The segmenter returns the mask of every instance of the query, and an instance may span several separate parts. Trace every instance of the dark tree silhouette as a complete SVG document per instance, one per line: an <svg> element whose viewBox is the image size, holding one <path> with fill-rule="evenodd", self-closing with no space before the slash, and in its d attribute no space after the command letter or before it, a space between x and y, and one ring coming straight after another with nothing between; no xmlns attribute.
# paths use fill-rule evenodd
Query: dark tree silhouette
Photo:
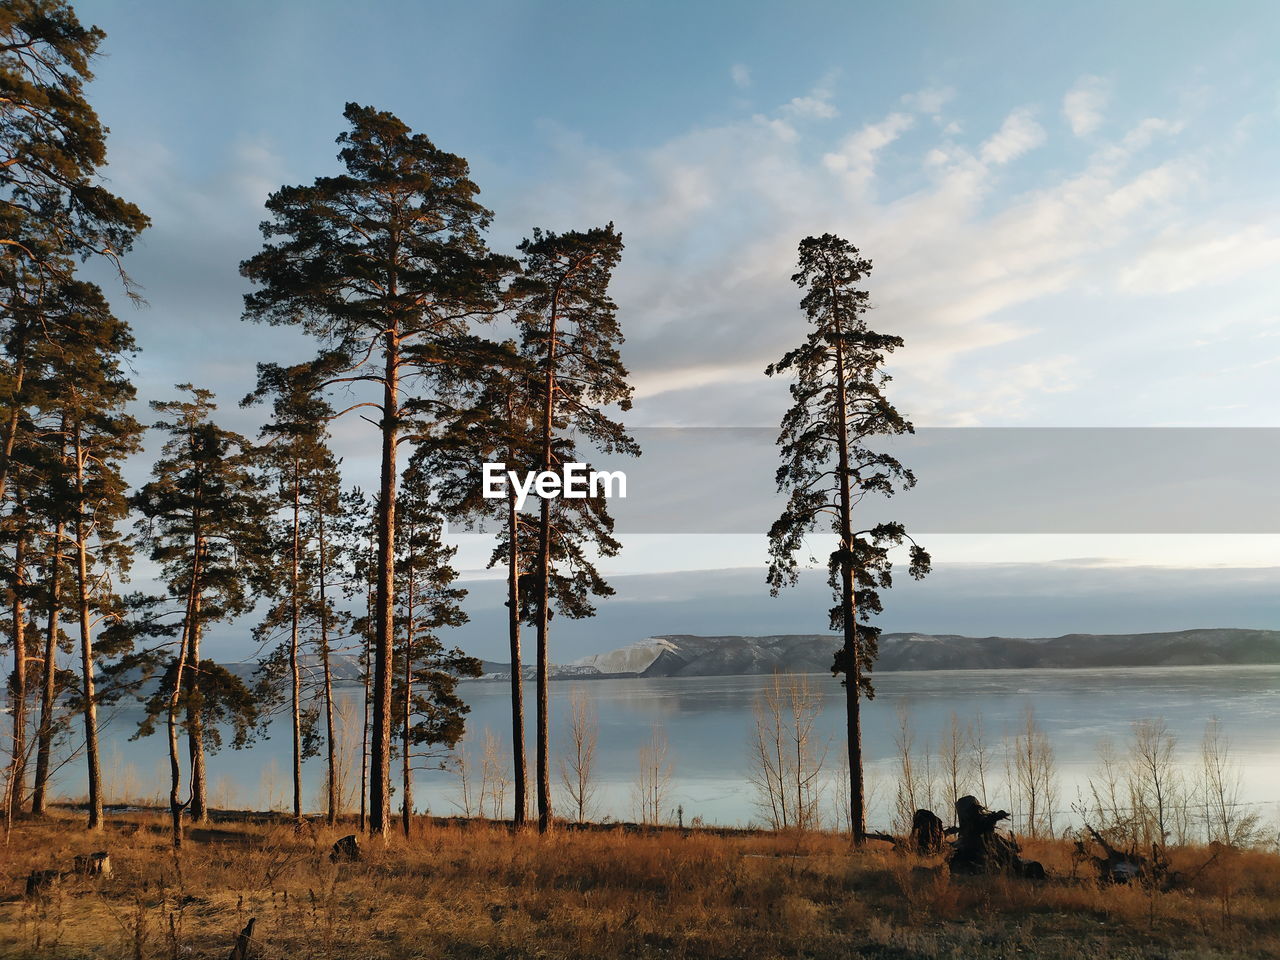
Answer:
<svg viewBox="0 0 1280 960"><path fill-rule="evenodd" d="M521 333L521 352L528 360L536 386L533 404L538 420L540 470L557 472L564 462L578 462L574 437L580 437L604 452L639 455L639 447L605 408L630 409L632 391L618 349L624 339L607 289L622 252L622 240L611 223L604 227L559 234L538 230L520 245L524 272L511 284ZM535 561L527 597L537 632L537 790L539 831L547 831L551 821L548 703L549 629L553 603L567 617L593 616L590 597L613 593L589 559L588 543L604 556L612 556L620 549L603 496L582 499L540 498ZM519 547L519 536L509 539L508 548Z"/></svg>
<svg viewBox="0 0 1280 960"><path fill-rule="evenodd" d="M927 574L931 560L898 523L883 523L855 532L852 512L859 501L870 492L887 496L914 485L916 477L893 456L868 447L869 438L912 433L912 426L883 395L890 378L881 370L886 356L904 343L900 337L876 333L866 326L865 314L870 306L867 292L858 287L873 267L850 243L831 234L801 240L795 281L805 292L801 302L812 328L802 344L766 369L766 374L792 377L789 390L793 402L782 421L778 442L782 460L776 476L778 489L789 497L784 512L769 530L770 565L767 578L773 594L798 580L797 554L825 516L837 543L828 560L829 580L837 603L830 611L830 626L844 635L831 670L845 676L852 835L859 845L866 837L859 698L875 696L869 675L877 655L878 629L868 621L882 609L879 591L892 585L890 549L910 542L910 574L919 579Z"/></svg>
<svg viewBox="0 0 1280 960"><path fill-rule="evenodd" d="M349 103L344 114L352 128L338 137L345 173L304 186L284 187L268 199L264 250L242 264L242 273L261 287L246 297L246 317L278 324L298 324L325 343L329 382L372 386L380 396L347 407L377 409L381 444L380 485L377 498L378 554L373 622L373 714L369 796L372 831L385 834L390 826L390 767L392 650L394 634L396 507L399 445L427 434L491 358L491 346L470 333L471 322L490 317L499 306L498 285L513 268L511 260L488 253L481 236L491 213L478 203L465 159L438 149L425 135L415 134L392 114Z"/></svg>
<svg viewBox="0 0 1280 960"><path fill-rule="evenodd" d="M212 661L201 658L201 631L210 623L247 613L252 607L264 540L264 501L260 481L250 469L254 450L245 438L217 426L209 417L216 408L211 392L184 384L178 386L190 399L151 403L166 418L154 426L169 435L149 481L133 498L145 520L139 532L154 561L160 564L171 598L184 606L178 648L166 672L166 686L147 700L148 716L140 731L149 734L158 715L165 714L169 739L171 784L170 801L175 847L182 843L181 771L178 747L179 710L184 709L191 770L190 815L198 823L208 817L205 750L221 745L217 724L226 715L243 718L233 745L242 746L256 718L256 702L242 682Z"/></svg>

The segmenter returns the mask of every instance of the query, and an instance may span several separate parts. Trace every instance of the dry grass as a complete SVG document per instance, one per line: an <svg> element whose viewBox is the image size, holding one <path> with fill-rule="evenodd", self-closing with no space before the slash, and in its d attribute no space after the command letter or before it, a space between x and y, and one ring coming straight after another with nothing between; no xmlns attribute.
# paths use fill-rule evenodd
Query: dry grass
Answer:
<svg viewBox="0 0 1280 960"><path fill-rule="evenodd" d="M949 880L936 862L900 856L878 845L852 856L844 839L824 834L722 835L699 832L568 831L514 838L499 826L421 823L412 842L368 843L361 863L333 865L328 858L329 845L346 830L234 822L195 832L180 858L171 854L160 817L136 813L95 839L67 821L19 824L0 861L0 957L226 958L239 929L253 916L266 960L450 957L753 958L1272 957L1280 955L1280 857L1255 852L1221 856L1205 869L1206 850L1176 850L1172 863L1188 880L1174 893L1127 887L1101 889L1091 881L1073 879L1069 844L1030 844L1027 853L1044 861L1055 878L1041 885L1002 879ZM21 896L31 870L67 867L74 855L105 848L111 851L116 875L108 880L67 879L37 899Z"/></svg>

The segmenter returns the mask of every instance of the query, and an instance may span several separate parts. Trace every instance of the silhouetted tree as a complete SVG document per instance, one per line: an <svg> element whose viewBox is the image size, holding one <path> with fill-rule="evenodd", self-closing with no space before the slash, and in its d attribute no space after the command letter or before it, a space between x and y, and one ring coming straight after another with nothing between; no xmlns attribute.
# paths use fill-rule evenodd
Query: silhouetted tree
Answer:
<svg viewBox="0 0 1280 960"><path fill-rule="evenodd" d="M84 84L93 77L89 67L105 34L96 27L82 27L71 5L61 0L11 0L0 6L0 181L0 323L4 328L9 401L0 448L0 498L6 491L16 435L18 406L13 403L28 372L28 352L40 334L38 311L49 299L50 289L71 282L76 257L103 256L115 265L130 295L135 295L119 260L148 221L138 208L102 188L96 173L106 160L106 130L84 96Z"/></svg>
<svg viewBox="0 0 1280 960"><path fill-rule="evenodd" d="M445 649L438 634L442 628L460 626L468 620L460 605L467 591L453 585L457 574L450 562L457 549L442 543L443 521L433 500L428 478L422 471L423 460L415 458L403 476L405 493L398 513L397 610L396 677L393 686L393 701L398 719L402 766L402 829L408 837L413 809L412 782L414 747L441 747L450 751L464 734L467 706L456 693L457 680L464 676L479 676L482 663L457 649Z"/></svg>
<svg viewBox="0 0 1280 960"><path fill-rule="evenodd" d="M502 366L489 369L475 404L455 418L446 434L430 448L431 474L436 477L442 506L449 517L473 526L490 522L501 530L488 566L503 564L506 568L513 758L513 824L518 829L526 825L528 784L525 739L521 626L533 617L528 601L529 586L536 573L538 519L517 509L517 492L510 484L505 500L485 498L478 464L499 463L520 475L539 468L540 454L536 400L539 381L528 358L517 352L517 344L509 341L501 345L509 354Z"/></svg>
<svg viewBox="0 0 1280 960"><path fill-rule="evenodd" d="M844 634L832 670L845 677L852 833L856 844L866 836L860 713L860 696L875 696L869 675L877 653L878 628L868 623L882 608L879 591L892 585L890 549L910 541L910 574L919 579L929 571L930 556L911 540L900 523L882 523L854 532L853 507L868 493L890 494L915 484L915 476L894 457L866 446L869 438L914 432L912 426L889 402L882 391L891 378L881 370L886 355L904 344L901 338L869 330L864 317L870 305L867 292L858 287L873 267L850 243L832 234L804 239L799 245L798 272L791 278L806 292L800 303L812 327L804 342L766 369L766 375L789 375L792 405L783 418L778 442L783 463L777 471L777 488L788 495L786 509L769 530L770 565L767 578L773 594L798 579L796 554L804 547L804 540L826 516L838 543L828 559L829 580L837 603L830 611L831 628Z"/></svg>
<svg viewBox="0 0 1280 960"><path fill-rule="evenodd" d="M332 684L329 656L330 629L337 616L326 594L327 561L326 520L332 523L338 511L338 466L328 446L327 422L333 411L320 394L317 370L309 365L284 368L271 364L259 364L257 390L245 399L246 404L270 397L273 416L264 427L262 454L284 515L273 527L268 563L274 561L275 573L267 579L273 601L254 634L267 643L283 632L284 639L260 669L259 689L264 703L278 702L281 679L288 678L292 742L293 813L296 819L302 817L302 760L319 753L318 711L302 704L305 694L300 655L309 633L322 667L321 692L326 724L329 818L335 818L337 807Z"/></svg>
<svg viewBox="0 0 1280 960"><path fill-rule="evenodd" d="M222 743L216 724L227 716L238 721L234 746L242 746L256 718L256 702L242 682L219 665L201 657L202 631L208 624L249 612L254 602L252 586L263 541L263 499L260 481L251 472L252 448L247 439L217 426L209 417L216 408L211 392L184 384L178 386L190 399L151 403L166 418L154 426L169 436L152 470L153 479L136 494L135 504L145 519L140 533L170 590L170 596L184 605L180 641L160 687L147 701L147 717L139 733L150 734L159 715L165 714L169 736L171 781L170 800L175 845L181 844L181 773L178 749L178 713L184 707L191 768L190 816L198 823L208 817L205 748L216 749Z"/></svg>
<svg viewBox="0 0 1280 960"><path fill-rule="evenodd" d="M381 448L373 657L373 720L369 802L375 834L389 830L392 648L394 635L395 523L399 444L426 434L490 358L489 345L469 333L472 320L489 317L498 306L498 283L513 269L510 260L488 253L481 236L491 213L477 202L465 159L443 151L390 114L352 103L343 113L352 128L338 137L345 173L302 186L284 187L266 201L270 219L261 225L268 244L240 269L261 288L246 296L246 317L278 324L298 324L325 343L331 383L370 384L381 396L351 406L378 409Z"/></svg>
<svg viewBox="0 0 1280 960"><path fill-rule="evenodd" d="M622 252L623 242L611 223L605 227L559 234L538 230L520 245L524 272L511 284L521 335L521 352L529 361L538 388L532 403L538 418L540 470L557 471L565 462L576 462L577 450L572 438L580 437L604 452L639 455L639 448L620 423L609 416L606 407L630 408L632 390L618 350L624 339L607 289ZM549 626L553 602L567 617L593 616L590 597L613 593L592 564L588 545L602 556L612 556L620 549L603 496L580 499L540 498L535 564L528 597L537 631L537 789L540 832L549 829L551 814L547 679ZM512 548L519 545L518 535L509 541Z"/></svg>
<svg viewBox="0 0 1280 960"><path fill-rule="evenodd" d="M99 830L103 824L102 773L99 747L95 677L101 655L113 652L109 647L95 650L94 629L105 621L117 621L124 615L111 575L127 573L132 553L118 526L129 514L128 488L121 471L126 458L139 450L143 426L125 410L136 394L123 365L136 348L129 326L112 314L96 285L65 285L74 298L53 322L46 323L43 336L49 359L41 365L45 381L39 402L47 416L58 417L63 476L56 485L65 513L60 516L72 554L75 619L79 630L80 676L78 707L83 719L87 768L88 827Z"/></svg>

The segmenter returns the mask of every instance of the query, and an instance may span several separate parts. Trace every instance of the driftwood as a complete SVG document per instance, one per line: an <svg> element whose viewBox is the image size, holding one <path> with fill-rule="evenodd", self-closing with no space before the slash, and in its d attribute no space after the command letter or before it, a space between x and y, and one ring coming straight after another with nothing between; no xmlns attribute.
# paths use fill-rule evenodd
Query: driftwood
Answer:
<svg viewBox="0 0 1280 960"><path fill-rule="evenodd" d="M1089 838L1103 851L1103 857L1095 856L1087 849L1084 840L1076 840L1077 859L1091 862L1097 872L1099 883L1129 883L1135 880L1146 883L1158 882L1168 885L1175 882L1163 853L1158 845L1153 844L1151 858L1145 857L1134 850L1122 851L1116 848L1098 831L1086 823L1085 829ZM1217 857L1216 850L1209 862Z"/></svg>
<svg viewBox="0 0 1280 960"><path fill-rule="evenodd" d="M263 954L260 946L254 938L254 931L256 924L256 918L251 918L238 936L234 947L229 955L228 960L261 960Z"/></svg>
<svg viewBox="0 0 1280 960"><path fill-rule="evenodd" d="M1006 811L990 811L979 803L974 796L965 796L956 801L957 833L948 862L951 874L981 874L1004 873L1029 879L1045 879L1044 867L1037 861L1026 860L1019 856L1020 848L1012 837L995 832L997 825L1010 817Z"/></svg>
<svg viewBox="0 0 1280 960"><path fill-rule="evenodd" d="M361 854L358 837L353 834L341 838L333 844L330 855L331 862L355 862L361 860Z"/></svg>

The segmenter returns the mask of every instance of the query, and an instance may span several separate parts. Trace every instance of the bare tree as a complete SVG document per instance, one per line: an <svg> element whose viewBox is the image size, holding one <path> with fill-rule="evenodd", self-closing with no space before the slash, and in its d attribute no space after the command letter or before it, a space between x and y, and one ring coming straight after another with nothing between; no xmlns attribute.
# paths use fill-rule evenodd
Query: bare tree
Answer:
<svg viewBox="0 0 1280 960"><path fill-rule="evenodd" d="M511 761L500 740L487 726L484 733L482 760L482 803L487 805L488 816L499 819L505 816L507 795L513 783L513 779L509 769Z"/></svg>
<svg viewBox="0 0 1280 960"><path fill-rule="evenodd" d="M1182 787L1181 778L1174 759L1177 740L1162 718L1138 720L1133 726L1129 762L1132 800L1143 842L1164 845L1172 834L1174 810L1178 803Z"/></svg>
<svg viewBox="0 0 1280 960"><path fill-rule="evenodd" d="M943 795L941 799L945 802L946 812L943 817L944 821L954 821L956 800L969 793L968 770L969 762L966 758L966 747L969 739L957 713L953 709L949 722L940 735L938 757L942 778Z"/></svg>
<svg viewBox="0 0 1280 960"><path fill-rule="evenodd" d="M897 732L892 741L897 749L897 797L895 805L895 829L903 833L910 831L912 818L917 810L924 808L933 809L934 798L933 765L928 744L916 752L915 732L911 726L911 714L907 704L901 702L897 707Z"/></svg>
<svg viewBox="0 0 1280 960"><path fill-rule="evenodd" d="M814 727L823 707L821 694L813 690L806 676L775 673L770 684L761 691L754 704L755 735L751 748L751 768L749 778L756 788L757 804L773 829L817 829L821 822L820 800L823 784L821 777L828 745L815 742Z"/></svg>
<svg viewBox="0 0 1280 960"><path fill-rule="evenodd" d="M988 777L991 766L991 747L986 738L982 715L980 711L976 714L974 721L965 728L968 747L967 758L967 778L983 805L988 804Z"/></svg>
<svg viewBox="0 0 1280 960"><path fill-rule="evenodd" d="M451 758L452 767L457 777L458 794L454 803L465 817L470 817L476 812L478 799L475 793L472 777L471 761L467 744L464 739L456 745Z"/></svg>
<svg viewBox="0 0 1280 960"><path fill-rule="evenodd" d="M596 786L592 779L592 773L598 737L598 717L593 699L580 687L574 687L570 697L570 721L568 754L560 756L559 767L560 779L577 823L585 822L593 811Z"/></svg>
<svg viewBox="0 0 1280 960"><path fill-rule="evenodd" d="M1054 751L1047 735L1037 722L1033 705L1027 704L1021 731L1015 735L1012 746L1013 774L1012 791L1018 795L1023 812L1022 828L1031 837L1054 836L1054 810L1058 797L1058 788Z"/></svg>
<svg viewBox="0 0 1280 960"><path fill-rule="evenodd" d="M1239 847L1256 842L1261 832L1260 818L1257 812L1242 809L1242 772L1232 756L1230 740L1216 717L1207 724L1202 742L1201 759L1201 790L1204 800L1204 819L1205 833L1208 840Z"/></svg>
<svg viewBox="0 0 1280 960"><path fill-rule="evenodd" d="M655 722L652 727L650 740L641 746L638 753L639 766L636 783L636 808L639 821L647 825L655 825L661 822L663 809L669 793L673 771L673 766L669 759L669 743L665 732L659 723Z"/></svg>

